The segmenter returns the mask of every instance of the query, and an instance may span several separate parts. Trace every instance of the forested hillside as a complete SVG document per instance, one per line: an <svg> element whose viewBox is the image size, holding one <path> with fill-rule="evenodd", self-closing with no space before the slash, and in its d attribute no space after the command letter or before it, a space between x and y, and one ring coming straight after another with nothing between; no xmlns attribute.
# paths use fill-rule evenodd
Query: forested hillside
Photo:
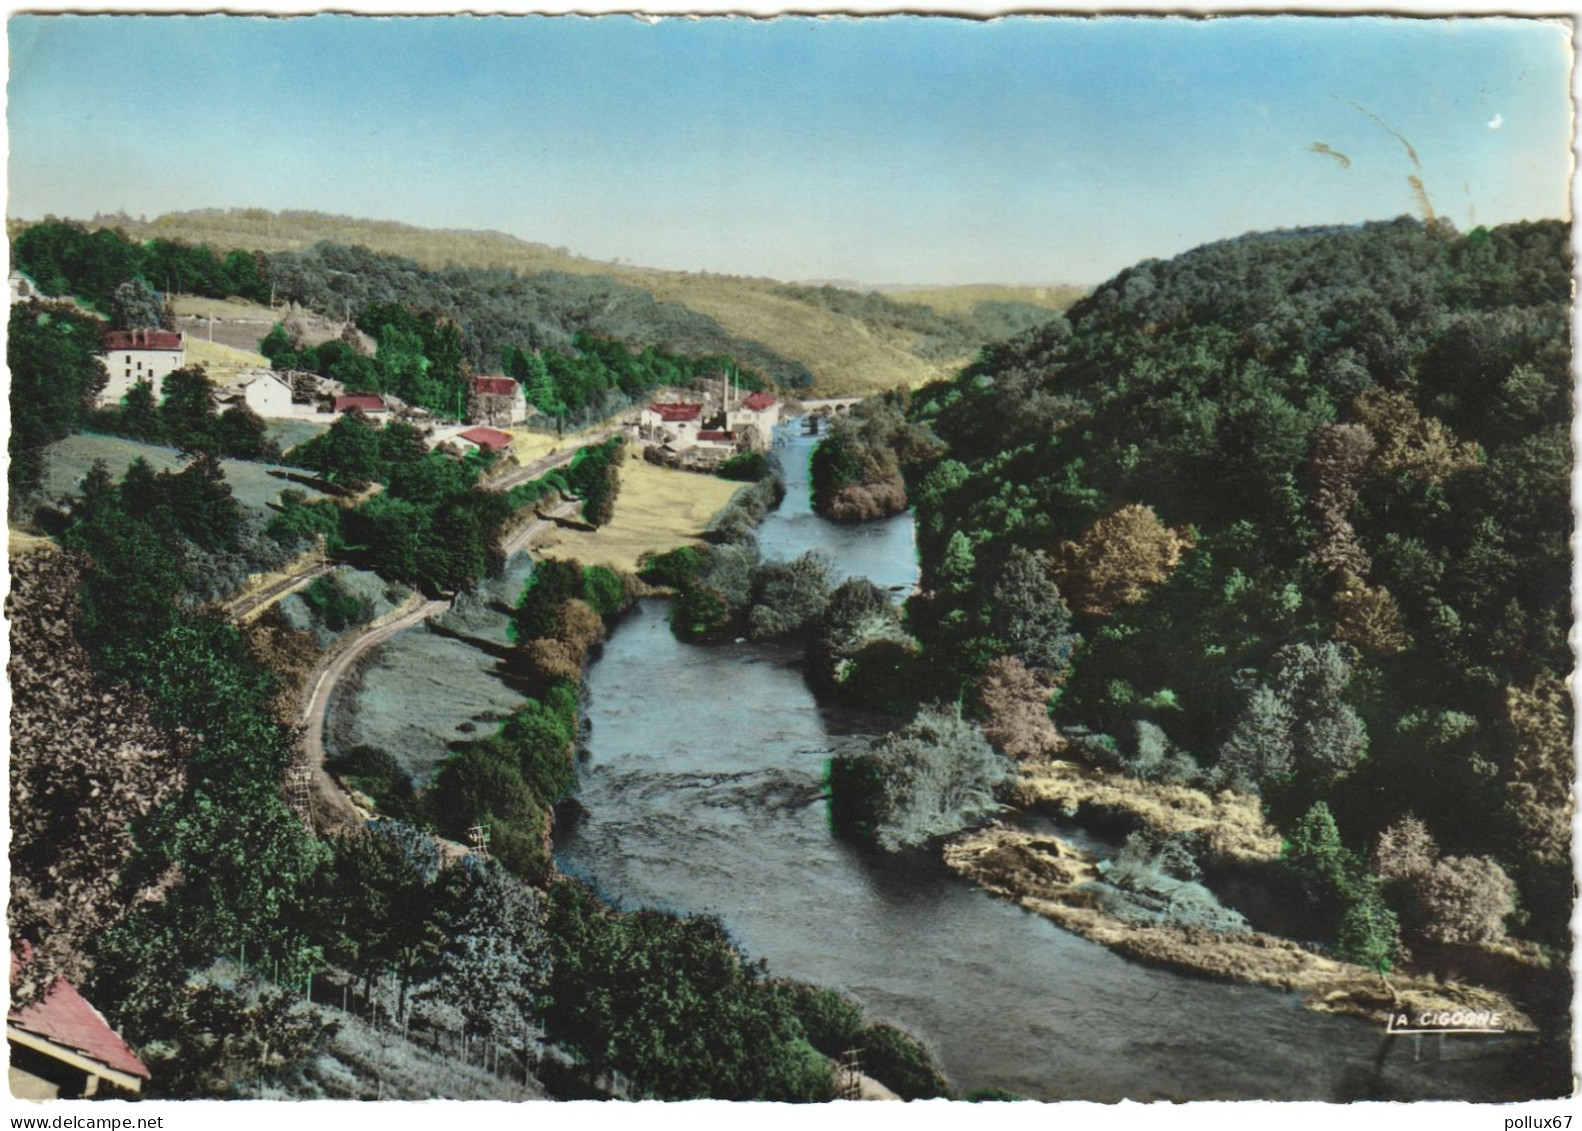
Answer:
<svg viewBox="0 0 1582 1131"><path fill-rule="evenodd" d="M308 252L320 243L362 248L438 275L442 281L438 299L406 292L373 296L372 301L397 302L442 313L458 268L477 269L487 279L492 311L521 302L520 315L543 323L550 344L569 342L570 326L641 345L669 342L678 352L728 352L790 387L809 383L820 394L856 394L940 378L968 360L982 342L1001 339L1066 306L1075 289L1035 291L999 288L930 309L925 295L897 299L828 287L792 287L767 279L654 270L595 261L496 232L436 230L315 213L239 209L175 213L143 224L122 216L103 219L140 243L157 240L209 245L229 265L240 251L271 263L280 252ZM356 313L358 283L337 276L329 294L313 293L326 312L339 315L348 296ZM531 285L500 286L508 271ZM303 268L313 270L316 255L308 254ZM349 268L338 262L324 265L341 272Z"/></svg>
<svg viewBox="0 0 1582 1131"><path fill-rule="evenodd" d="M976 680L987 711L1007 697L1047 702L1073 756L1146 778L1255 791L1289 842L1286 863L1320 908L1326 939L1357 961L1380 962L1407 946L1521 936L1568 946L1572 705L1562 682L1570 667L1570 252L1564 223L1527 223L1466 233L1404 219L1355 227L1246 236L1126 270L1058 319L989 350L956 378L920 390L909 411L945 441L945 456L906 468L917 515L924 590L908 604L909 624L936 664L955 662L954 687ZM1015 598L1051 582L1060 592L1076 635L1052 651L1019 634Z"/></svg>

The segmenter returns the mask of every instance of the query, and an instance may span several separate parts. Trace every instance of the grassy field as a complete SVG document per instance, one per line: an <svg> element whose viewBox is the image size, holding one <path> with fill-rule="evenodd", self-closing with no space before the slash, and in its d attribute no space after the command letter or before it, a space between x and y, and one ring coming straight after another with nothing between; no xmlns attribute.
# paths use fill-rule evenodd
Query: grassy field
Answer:
<svg viewBox="0 0 1582 1131"><path fill-rule="evenodd" d="M1088 288L1064 285L1042 287L989 284L971 284L948 286L924 286L895 288L879 287L880 292L893 301L929 306L939 313L968 314L980 302L1020 303L1044 307L1054 312L1063 311L1087 293Z"/></svg>
<svg viewBox="0 0 1582 1131"><path fill-rule="evenodd" d="M724 506L741 484L695 473L658 467L630 457L621 466L621 490L616 502L614 519L608 526L592 532L559 529L545 535L533 547L538 555L566 559L577 559L586 565L599 564L634 572L639 555L648 550L663 552L696 540L709 519Z"/></svg>
<svg viewBox="0 0 1582 1131"><path fill-rule="evenodd" d="M123 223L129 235L144 239L160 236L210 244L218 249L291 250L326 239L412 259L425 268L456 266L508 268L523 273L548 271L605 276L643 288L660 300L677 302L716 319L731 335L760 342L785 357L802 362L815 377L811 395L863 395L899 386L914 387L948 374L970 359L972 350L959 357L927 359L912 354L913 334L839 314L772 290L779 284L769 279L656 270L606 263L495 232L424 229L402 224L307 213L272 214L259 209L171 214L145 224ZM1066 297L1058 288L987 287L929 288L906 300L967 311L973 302L994 299L1029 301L1058 310ZM181 300L183 314L200 300ZM231 303L215 302L219 317Z"/></svg>
<svg viewBox="0 0 1582 1131"><path fill-rule="evenodd" d="M228 384L243 370L254 368L270 368L268 359L259 354L197 337L189 331L187 342L187 365L202 365L213 383L223 385Z"/></svg>
<svg viewBox="0 0 1582 1131"><path fill-rule="evenodd" d="M118 480L134 459L142 457L157 471L180 470L185 464L179 452L172 448L142 443L118 437L78 433L53 443L45 449L46 464L44 495L52 498L75 494L82 480L97 459L104 459L111 475ZM277 501L281 490L291 488L301 491L310 498L321 497L321 492L270 473L273 469L264 464L229 459L221 461L225 476L239 504L258 511Z"/></svg>

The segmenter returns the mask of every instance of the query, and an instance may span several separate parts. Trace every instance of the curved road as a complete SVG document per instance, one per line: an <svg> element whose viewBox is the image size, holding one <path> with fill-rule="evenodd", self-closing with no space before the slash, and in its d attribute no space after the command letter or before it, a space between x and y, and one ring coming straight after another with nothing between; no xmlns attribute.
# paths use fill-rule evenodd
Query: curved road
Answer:
<svg viewBox="0 0 1582 1131"><path fill-rule="evenodd" d="M308 679L313 689L301 716L305 731L303 744L306 763L313 773L313 791L319 803L318 809L329 817L327 824L360 826L366 817L325 768L324 727L328 706L335 687L367 651L397 634L450 609L451 600L429 599L392 621L365 631L336 652L321 659ZM506 556L526 547L534 536L551 525L554 519L570 512L577 504L563 503L547 516L531 522L502 546Z"/></svg>

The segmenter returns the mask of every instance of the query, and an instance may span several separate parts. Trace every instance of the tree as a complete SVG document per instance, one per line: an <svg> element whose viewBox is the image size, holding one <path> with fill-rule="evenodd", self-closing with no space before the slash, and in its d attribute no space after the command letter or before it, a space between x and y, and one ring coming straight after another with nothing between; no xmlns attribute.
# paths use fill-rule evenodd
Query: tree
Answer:
<svg viewBox="0 0 1582 1131"><path fill-rule="evenodd" d="M976 727L962 719L958 711L925 706L906 727L874 740L865 754L836 759L844 764L835 799L836 808L855 814L871 808L871 828L862 827L868 822L836 820L854 832L872 836L881 848L893 852L922 845L931 838L950 834L997 809L994 791L1014 776L1013 764L993 750ZM874 791L871 797L860 796L864 788ZM855 789L857 795L840 796Z"/></svg>
<svg viewBox="0 0 1582 1131"><path fill-rule="evenodd" d="M79 429L108 377L99 358L99 322L65 305L16 304L10 309L7 360L11 375L9 455L10 507L14 515L43 482L42 447Z"/></svg>
<svg viewBox="0 0 1582 1131"><path fill-rule="evenodd" d="M356 490L380 478L382 469L379 432L360 410L351 409L335 421L317 444L313 453L317 466L330 481Z"/></svg>
<svg viewBox="0 0 1582 1131"><path fill-rule="evenodd" d="M821 614L828 600L830 563L821 553L811 551L790 562L772 561L761 564L753 573L752 607L748 617L748 632L753 639L766 639L800 631Z"/></svg>
<svg viewBox="0 0 1582 1131"><path fill-rule="evenodd" d="M12 810L9 936L34 943L34 959L21 968L12 992L16 1001L32 1001L60 975L82 985L88 968L84 957L96 936L122 919L135 901L120 890L121 872L132 853L137 822L183 785L182 751L152 724L149 698L132 687L94 690L91 660L74 638L79 614L75 597L89 563L79 553L64 551L29 555L12 561L13 587L6 606L11 625L11 709L10 774Z"/></svg>
<svg viewBox="0 0 1582 1131"><path fill-rule="evenodd" d="M164 303L160 295L141 278L137 277L122 283L115 289L111 301L111 323L114 328L124 330L154 328L160 327L164 321Z"/></svg>
<svg viewBox="0 0 1582 1131"><path fill-rule="evenodd" d="M1132 503L1097 519L1076 542L1062 542L1053 555L1055 582L1081 614L1094 617L1108 616L1121 606L1142 602L1149 589L1167 579L1194 544L1195 537L1189 528L1166 528L1149 507Z"/></svg>
<svg viewBox="0 0 1582 1131"><path fill-rule="evenodd" d="M433 980L425 987L424 995L457 1004L470 1032L498 1040L520 1036L528 1019L535 1015L535 1000L546 986L549 973L549 942L542 928L543 910L534 890L505 872L500 866L470 858L462 866L448 869L441 878L437 901L445 940L440 946Z"/></svg>
<svg viewBox="0 0 1582 1131"><path fill-rule="evenodd" d="M165 439L166 429L151 382L139 381L130 388L123 399L120 422L122 430L130 437L158 443Z"/></svg>
<svg viewBox="0 0 1582 1131"><path fill-rule="evenodd" d="M219 452L221 448L218 434L215 393L202 367L190 367L173 371L163 381L164 398L161 409L166 434L174 445L186 452Z"/></svg>
<svg viewBox="0 0 1582 1131"><path fill-rule="evenodd" d="M1496 941L1505 935L1504 918L1514 910L1515 886L1496 862L1488 857L1448 857L1440 860L1415 880L1423 915L1422 934L1430 940L1448 943L1476 943Z"/></svg>
<svg viewBox="0 0 1582 1131"><path fill-rule="evenodd" d="M1505 688L1505 721L1517 740L1504 772L1505 808L1516 831L1515 841L1529 857L1543 864L1569 863L1575 763L1572 749L1570 700L1563 681L1546 672L1536 675L1529 685Z"/></svg>
<svg viewBox="0 0 1582 1131"><path fill-rule="evenodd" d="M1063 748L1064 742L1049 716L1048 704L1055 687L1046 677L1028 668L1015 656L1007 656L990 661L977 683L977 695L983 714L982 728L985 738L1004 754L1019 761L1053 756Z"/></svg>
<svg viewBox="0 0 1582 1131"><path fill-rule="evenodd" d="M1352 405L1360 421L1376 439L1378 447L1373 459L1374 472L1381 475L1406 474L1430 484L1439 484L1456 472L1478 466L1478 457L1476 444L1458 440L1440 420L1421 415L1406 394L1375 387L1356 398Z"/></svg>
<svg viewBox="0 0 1582 1131"><path fill-rule="evenodd" d="M1010 551L991 591L992 624L996 636L1003 641L1009 653L1033 669L1047 673L1050 679L1058 681L1063 677L1081 637L1071 631L1070 613L1057 587L1051 579L1049 559L1042 552L1015 545Z"/></svg>

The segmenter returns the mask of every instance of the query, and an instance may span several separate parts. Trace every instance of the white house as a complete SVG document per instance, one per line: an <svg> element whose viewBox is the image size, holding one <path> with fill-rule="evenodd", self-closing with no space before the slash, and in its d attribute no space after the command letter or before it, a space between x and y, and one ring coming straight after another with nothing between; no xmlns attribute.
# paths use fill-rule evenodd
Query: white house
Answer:
<svg viewBox="0 0 1582 1131"><path fill-rule="evenodd" d="M266 418L278 418L296 415L293 408L291 386L273 373L262 373L243 383L243 403L256 415Z"/></svg>
<svg viewBox="0 0 1582 1131"><path fill-rule="evenodd" d="M118 404L134 385L140 382L150 382L156 401L162 396L164 378L185 364L185 339L182 333L157 330L114 330L103 333L101 359L108 373L109 382L99 394L97 403L101 406Z"/></svg>
<svg viewBox="0 0 1582 1131"><path fill-rule="evenodd" d="M522 386L516 379L506 376L475 377L472 384L469 418L472 423L490 425L511 425L524 423L528 416L526 397Z"/></svg>
<svg viewBox="0 0 1582 1131"><path fill-rule="evenodd" d="M679 449L695 445L702 418L703 405L699 403L651 403L642 412L639 419L639 433L644 437L658 443L670 443L673 448Z"/></svg>
<svg viewBox="0 0 1582 1131"><path fill-rule="evenodd" d="M726 408L726 430L740 432L750 425L756 427L766 444L771 431L779 422L780 404L773 395L763 392L755 392L746 397L739 405Z"/></svg>

